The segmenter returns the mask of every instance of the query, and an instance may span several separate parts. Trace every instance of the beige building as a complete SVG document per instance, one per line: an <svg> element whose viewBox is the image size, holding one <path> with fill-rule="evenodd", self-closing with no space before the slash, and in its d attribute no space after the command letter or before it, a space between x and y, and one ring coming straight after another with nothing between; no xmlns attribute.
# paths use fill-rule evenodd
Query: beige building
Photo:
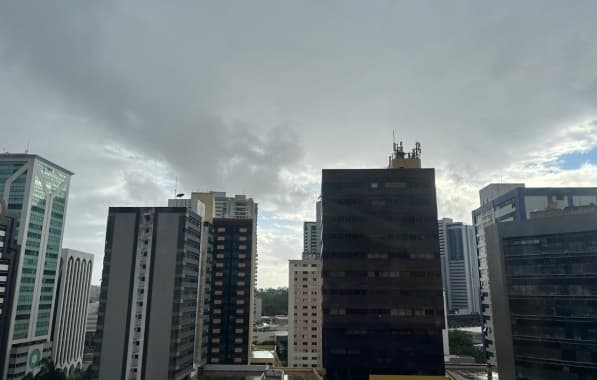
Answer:
<svg viewBox="0 0 597 380"><path fill-rule="evenodd" d="M288 314L289 318L288 333L288 367L304 367L321 368L321 260L317 258L306 258L302 260L289 260L289 309Z"/></svg>

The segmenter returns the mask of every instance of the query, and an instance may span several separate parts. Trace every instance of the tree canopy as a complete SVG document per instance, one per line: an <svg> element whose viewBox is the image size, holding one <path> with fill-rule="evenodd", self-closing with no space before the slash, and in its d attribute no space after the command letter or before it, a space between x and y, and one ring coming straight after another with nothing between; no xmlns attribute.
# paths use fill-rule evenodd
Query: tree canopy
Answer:
<svg viewBox="0 0 597 380"><path fill-rule="evenodd" d="M474 346L472 339L468 334L462 331L456 330L449 330L449 341L450 353L454 355L458 355L469 356L473 357L477 363L484 363L484 356L482 350Z"/></svg>
<svg viewBox="0 0 597 380"><path fill-rule="evenodd" d="M272 316L277 315L287 315L288 311L288 288L282 287L276 289L272 288L262 289L258 289L256 293L262 298L262 315Z"/></svg>

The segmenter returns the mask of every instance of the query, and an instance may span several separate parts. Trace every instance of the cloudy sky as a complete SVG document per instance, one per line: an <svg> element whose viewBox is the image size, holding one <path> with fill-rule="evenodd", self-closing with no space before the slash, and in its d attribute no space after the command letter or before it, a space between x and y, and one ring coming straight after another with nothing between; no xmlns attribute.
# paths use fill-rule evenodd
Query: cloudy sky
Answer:
<svg viewBox="0 0 597 380"><path fill-rule="evenodd" d="M247 194L259 202L259 287L287 285L287 259L299 257L302 247L302 220L314 218L314 203L319 192L321 168L380 167L386 164L394 130L409 148L416 141L422 142L424 167L436 167L439 214L470 222L470 212L478 203L478 189L490 182L523 181L529 186L597 185L597 1L542 1L518 2L440 1L257 0L249 1L128 1L74 2L5 1L0 6L0 151L21 152L28 149L74 171L63 246L94 252L97 258L93 282L99 283L108 205L164 205L174 192L177 177L179 192L215 190Z"/></svg>

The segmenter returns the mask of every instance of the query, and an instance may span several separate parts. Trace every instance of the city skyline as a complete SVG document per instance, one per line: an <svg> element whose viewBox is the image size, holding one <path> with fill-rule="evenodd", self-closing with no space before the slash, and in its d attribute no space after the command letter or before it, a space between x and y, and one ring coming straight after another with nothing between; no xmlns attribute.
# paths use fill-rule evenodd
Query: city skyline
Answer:
<svg viewBox="0 0 597 380"><path fill-rule="evenodd" d="M302 250L302 222L315 219L312 205L320 193L320 169L384 167L380 153L388 151L393 129L408 146L419 140L423 146L424 167L436 167L439 218L448 217L470 224L479 189L492 182L524 182L528 187L589 186L597 183L597 89L593 67L597 66L594 20L597 4L588 1L573 8L541 2L494 8L462 2L430 6L419 2L408 4L309 3L292 5L289 10L279 4L260 2L251 5L237 4L235 11L218 4L173 8L171 4L107 4L45 5L7 4L0 13L0 151L21 152L28 150L77 173L72 178L63 245L95 253L96 262L101 264L108 206L166 205L175 192L218 190L251 196L260 204L258 287L287 286L287 260L299 258ZM92 284L99 284L101 265L95 265ZM529 28L528 19L535 19L539 8L543 19Z"/></svg>

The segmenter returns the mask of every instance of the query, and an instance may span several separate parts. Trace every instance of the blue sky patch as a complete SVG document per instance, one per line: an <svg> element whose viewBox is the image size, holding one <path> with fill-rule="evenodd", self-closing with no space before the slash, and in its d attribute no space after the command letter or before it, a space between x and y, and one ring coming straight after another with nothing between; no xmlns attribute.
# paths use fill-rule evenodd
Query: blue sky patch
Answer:
<svg viewBox="0 0 597 380"><path fill-rule="evenodd" d="M595 147L590 150L585 152L577 152L561 155L558 160L559 167L566 170L572 170L580 168L584 163L589 162L587 163L597 164L597 147Z"/></svg>

